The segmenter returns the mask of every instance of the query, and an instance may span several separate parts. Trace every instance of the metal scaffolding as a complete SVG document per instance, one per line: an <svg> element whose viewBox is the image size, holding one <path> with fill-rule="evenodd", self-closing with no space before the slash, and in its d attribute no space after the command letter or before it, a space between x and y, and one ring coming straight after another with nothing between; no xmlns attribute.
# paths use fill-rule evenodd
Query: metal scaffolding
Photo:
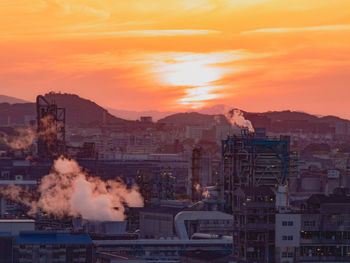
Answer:
<svg viewBox="0 0 350 263"><path fill-rule="evenodd" d="M222 141L222 167L221 190L221 197L226 203L227 212L232 212L234 205L234 191L242 186L253 188L259 186L267 186L288 185L288 177L298 176L297 161L297 154L290 151L290 138L287 136L282 136L279 138L255 137L253 133L244 132L241 136L231 136Z"/></svg>
<svg viewBox="0 0 350 263"><path fill-rule="evenodd" d="M66 119L65 108L59 108L55 103L51 103L46 100L44 96L39 95L36 99L37 115L37 153L39 158L44 159L48 159L62 155L66 153L65 127Z"/></svg>

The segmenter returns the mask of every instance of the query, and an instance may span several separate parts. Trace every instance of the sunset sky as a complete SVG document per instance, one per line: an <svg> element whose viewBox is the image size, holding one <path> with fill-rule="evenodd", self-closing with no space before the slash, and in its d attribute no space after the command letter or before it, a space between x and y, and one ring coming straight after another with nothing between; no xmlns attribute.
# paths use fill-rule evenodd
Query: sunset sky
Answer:
<svg viewBox="0 0 350 263"><path fill-rule="evenodd" d="M224 104L250 111L284 110L289 109L324 115L330 114L350 118L350 0L216 0L70 0L0 0L0 94L33 101L37 95L51 91L72 92L106 107L129 110L144 110L179 111L219 104Z"/></svg>

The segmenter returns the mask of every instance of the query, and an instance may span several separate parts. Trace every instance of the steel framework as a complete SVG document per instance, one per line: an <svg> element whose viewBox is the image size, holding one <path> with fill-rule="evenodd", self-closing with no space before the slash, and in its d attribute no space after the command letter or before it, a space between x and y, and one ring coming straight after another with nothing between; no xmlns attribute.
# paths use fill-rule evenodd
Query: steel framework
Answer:
<svg viewBox="0 0 350 263"><path fill-rule="evenodd" d="M44 159L48 159L62 155L66 153L65 127L66 121L66 117L65 108L59 108L55 103L51 103L47 101L45 97L40 95L36 97L37 119L37 153L39 158Z"/></svg>
<svg viewBox="0 0 350 263"><path fill-rule="evenodd" d="M275 138L257 138L251 133L242 133L242 136L232 136L222 141L222 168L221 191L221 197L226 203L227 212L232 212L235 202L234 194L235 190L242 186L253 188L257 186L268 186L287 185L289 177L298 176L297 161L297 154L290 151L290 138L287 136L281 136L279 139Z"/></svg>

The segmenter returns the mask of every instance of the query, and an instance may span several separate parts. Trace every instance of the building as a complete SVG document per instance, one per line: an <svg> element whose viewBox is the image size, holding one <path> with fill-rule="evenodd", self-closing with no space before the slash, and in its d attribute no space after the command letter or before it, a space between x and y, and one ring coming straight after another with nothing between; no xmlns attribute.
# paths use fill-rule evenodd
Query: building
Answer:
<svg viewBox="0 0 350 263"><path fill-rule="evenodd" d="M230 137L226 140L222 141L222 164L221 193L221 198L226 202L225 211L231 214L235 209L235 201L234 192L241 186L247 187L264 186L268 186L272 187L286 184L289 177L294 177L298 175L296 160L296 155L289 150L290 140L289 136L282 136L278 139L259 136L259 137L247 131L240 136L234 136Z"/></svg>
<svg viewBox="0 0 350 263"><path fill-rule="evenodd" d="M217 211L180 211L175 217L175 227L178 238L185 239L189 239L196 235L201 238L212 238L212 236L225 236L231 240L233 224L233 219L232 215Z"/></svg>
<svg viewBox="0 0 350 263"><path fill-rule="evenodd" d="M167 263L180 263L180 257L189 253L197 251L209 251L213 253L218 253L226 255L230 255L232 252L232 239L224 239L224 238L196 240L184 240L176 238L169 238L165 239L149 239L127 240L95 240L93 241L98 252L116 253L122 255L136 257L144 259L148 262Z"/></svg>
<svg viewBox="0 0 350 263"><path fill-rule="evenodd" d="M175 237L176 235L174 225L174 221L176 214L183 210L183 208L178 208L163 206L153 206L155 207L150 207L142 209L139 214L139 218L140 226L139 224L141 238L147 238L154 239Z"/></svg>
<svg viewBox="0 0 350 263"><path fill-rule="evenodd" d="M274 263L275 251L275 215L276 211L275 204L275 194L270 187L265 186L253 187L255 188L241 187L235 191L235 205L233 233L233 256L237 258L243 259L247 262L258 263Z"/></svg>
<svg viewBox="0 0 350 263"><path fill-rule="evenodd" d="M194 251L181 256L180 261L180 263L221 263L238 262L233 260L232 256L210 251Z"/></svg>
<svg viewBox="0 0 350 263"><path fill-rule="evenodd" d="M299 256L297 262L325 262L329 263L344 262L350 262L350 197L345 192L338 189L335 193L328 196L324 195L312 195L302 207L301 214L300 248Z"/></svg>
<svg viewBox="0 0 350 263"><path fill-rule="evenodd" d="M96 256L96 263L146 263L147 261L145 259L134 257L116 253L103 252L99 252Z"/></svg>
<svg viewBox="0 0 350 263"><path fill-rule="evenodd" d="M86 234L76 234L52 232L31 231L27 232L22 232L13 237L13 263L38 262L61 262L70 263L79 262L94 263L94 247L91 238Z"/></svg>
<svg viewBox="0 0 350 263"><path fill-rule="evenodd" d="M275 219L275 263L295 263L299 252L300 244L301 217L301 214L295 213L277 213Z"/></svg>
<svg viewBox="0 0 350 263"><path fill-rule="evenodd" d="M30 219L8 219L10 220L5 219L1 219L0 222L0 233L8 233L14 236L14 235L18 235L21 231L34 231L35 227L35 221Z"/></svg>
<svg viewBox="0 0 350 263"><path fill-rule="evenodd" d="M292 205L288 211L277 213L275 227L276 232L275 237L275 263L314 263L325 262L329 263L350 262L350 197L345 188L340 188L335 190L333 194L328 195L320 194L314 194L305 201L299 202L294 202L294 208Z"/></svg>
<svg viewBox="0 0 350 263"><path fill-rule="evenodd" d="M0 232L0 262L8 263L12 263L13 261L13 236L10 234L12 233Z"/></svg>

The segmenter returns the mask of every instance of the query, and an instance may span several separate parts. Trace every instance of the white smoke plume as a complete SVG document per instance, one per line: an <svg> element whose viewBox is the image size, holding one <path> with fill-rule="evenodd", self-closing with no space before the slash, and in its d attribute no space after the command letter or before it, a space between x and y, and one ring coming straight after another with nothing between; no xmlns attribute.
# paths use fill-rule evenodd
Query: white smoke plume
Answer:
<svg viewBox="0 0 350 263"><path fill-rule="evenodd" d="M23 128L16 128L14 131L14 135L9 135L4 132L0 132L0 137L5 144L12 149L17 150L25 150L30 149L34 142L35 138L40 138L44 140L48 143L48 146L56 140L57 134L57 128L55 124L55 121L51 115L48 115L40 120L41 124L41 128L40 131L36 131L33 127L25 129Z"/></svg>
<svg viewBox="0 0 350 263"><path fill-rule="evenodd" d="M51 173L43 177L38 189L39 193L39 199L34 201L29 196L21 197L18 189L12 193L10 189L4 189L0 191L6 198L23 203L31 207L30 213L33 214L39 211L43 211L58 218L66 216L81 217L88 220L105 221L121 221L125 219L124 211L125 204L131 207L143 207L143 199L138 191L138 186L133 186L130 190L120 179L104 181L97 177L89 177L81 168L76 161L66 159L62 157L55 161Z"/></svg>
<svg viewBox="0 0 350 263"><path fill-rule="evenodd" d="M15 129L15 135L11 136L3 132L0 133L0 136L2 140L6 145L12 149L16 150L25 149L29 149L32 145L35 138L35 132L31 129L24 129L19 128Z"/></svg>
<svg viewBox="0 0 350 263"><path fill-rule="evenodd" d="M202 196L206 199L210 198L210 191L209 193L208 189L204 189L202 193Z"/></svg>
<svg viewBox="0 0 350 263"><path fill-rule="evenodd" d="M201 189L200 183L199 185L198 183L194 185L194 189L198 192L202 190Z"/></svg>
<svg viewBox="0 0 350 263"><path fill-rule="evenodd" d="M250 121L245 119L243 113L243 112L238 109L231 109L225 116L231 124L231 125L235 125L242 128L246 128L250 131L248 132L253 132L255 131L251 122Z"/></svg>
<svg viewBox="0 0 350 263"><path fill-rule="evenodd" d="M208 198L210 197L210 193L207 188L201 186L200 184L196 183L194 186L194 190L196 190L196 192L201 193L203 198L207 199Z"/></svg>

